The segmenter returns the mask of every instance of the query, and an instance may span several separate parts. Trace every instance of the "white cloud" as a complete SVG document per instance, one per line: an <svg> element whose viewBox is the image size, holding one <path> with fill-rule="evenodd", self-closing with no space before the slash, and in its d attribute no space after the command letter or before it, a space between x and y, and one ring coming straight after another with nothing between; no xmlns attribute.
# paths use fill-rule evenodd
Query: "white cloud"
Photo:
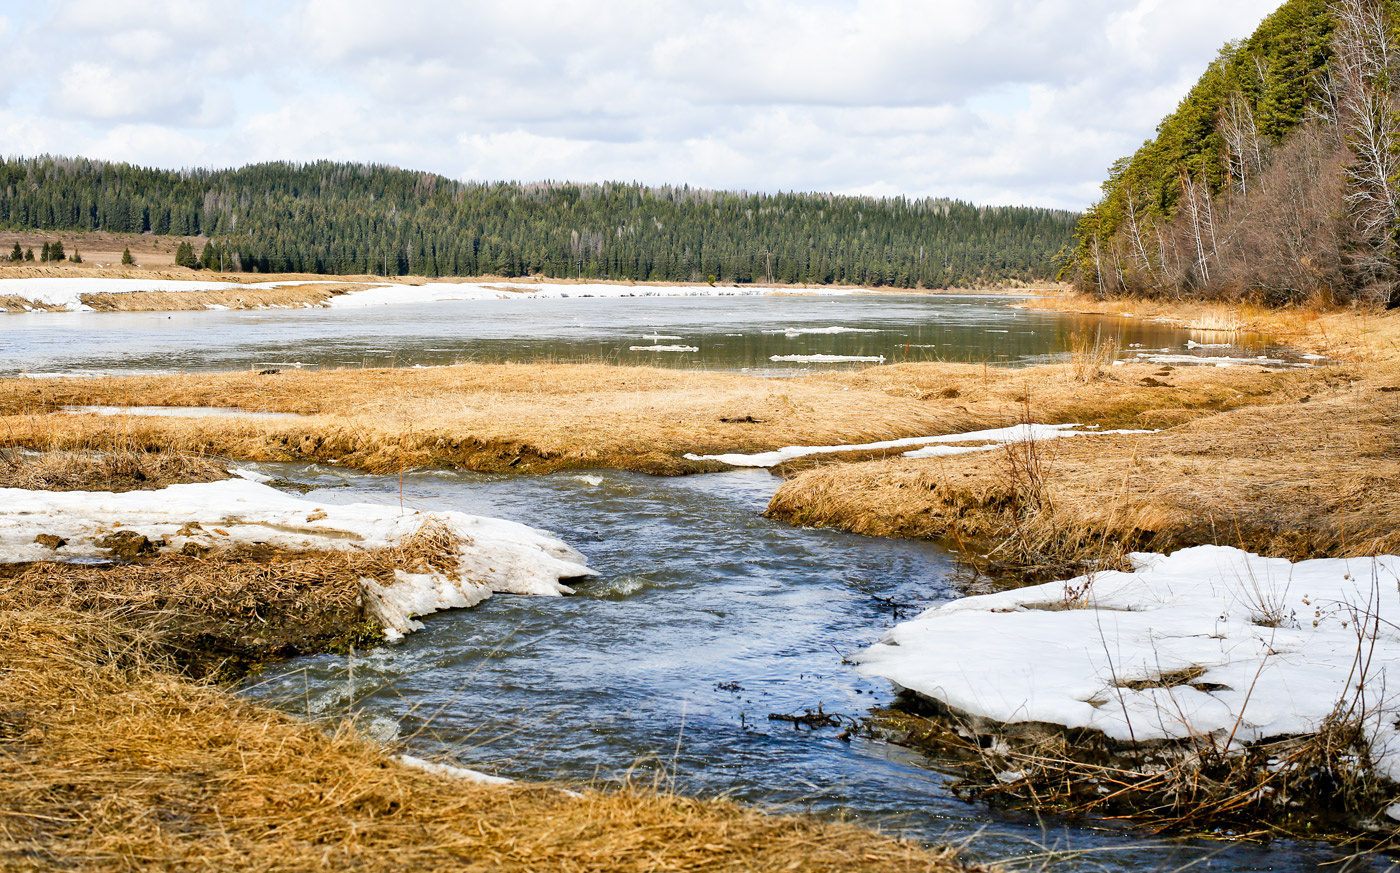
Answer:
<svg viewBox="0 0 1400 873"><path fill-rule="evenodd" d="M466 178L629 180L768 190L792 189L958 196L983 201L1083 207L1095 197L1107 164L1136 148L1179 100L1225 40L1246 36L1278 0L788 0L394 0L240 0L66 0L20 23L21 37L63 31L22 65L0 63L0 82L9 92L45 95L0 117L9 147L176 165L320 158L389 162Z"/></svg>

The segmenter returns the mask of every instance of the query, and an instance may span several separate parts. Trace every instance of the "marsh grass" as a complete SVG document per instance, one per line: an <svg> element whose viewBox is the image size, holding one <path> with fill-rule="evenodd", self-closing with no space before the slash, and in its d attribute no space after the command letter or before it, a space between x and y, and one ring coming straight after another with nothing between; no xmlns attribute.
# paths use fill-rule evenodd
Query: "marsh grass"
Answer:
<svg viewBox="0 0 1400 873"><path fill-rule="evenodd" d="M109 615L48 606L0 609L0 865L7 870L68 870L90 871L219 869L257 871L361 870L645 871L662 870L729 871L960 870L950 851L931 851L856 827L744 809L729 802L689 799L639 787L566 793L544 785L480 786L408 768L393 760L394 749L362 739L350 725L312 725L241 700L217 688L182 678L161 631Z"/></svg>

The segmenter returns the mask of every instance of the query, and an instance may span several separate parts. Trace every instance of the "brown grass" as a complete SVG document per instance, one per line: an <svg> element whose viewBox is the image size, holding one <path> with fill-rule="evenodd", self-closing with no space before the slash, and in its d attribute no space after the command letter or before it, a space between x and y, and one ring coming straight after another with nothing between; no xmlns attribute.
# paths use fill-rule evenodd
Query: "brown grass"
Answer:
<svg viewBox="0 0 1400 873"><path fill-rule="evenodd" d="M405 768L391 759L389 749L359 738L348 725L328 732L175 675L158 635L102 616L49 607L0 609L0 869L117 871L217 869L248 871L359 870L760 871L961 870L948 852L932 852L851 826L761 813L726 802L685 799L643 789L584 792L581 797L539 785L475 786Z"/></svg>
<svg viewBox="0 0 1400 873"><path fill-rule="evenodd" d="M1139 380L1157 368L1119 367L1087 387L1073 375L1074 364L1011 370L956 364L909 364L794 379L772 380L730 374L601 365L506 364L414 369L298 371L263 377L250 372L92 380L0 380L0 443L48 450L101 449L126 442L141 448L161 446L240 459L333 461L375 472L437 463L485 471L547 472L560 469L611 467L669 474L715 469L715 463L686 461L683 455L765 451L789 445L846 444L949 433L1002 424L1030 399L1041 421L1144 427L1257 403L1272 403L1313 390L1317 373L1182 368L1166 386L1145 390ZM66 405L213 405L314 415L306 420L131 418L49 414Z"/></svg>
<svg viewBox="0 0 1400 873"><path fill-rule="evenodd" d="M224 290L190 291L156 291L124 293L85 294L80 297L84 304L100 312L109 312L206 310L215 305L237 310L261 308L286 308L324 305L330 298L358 289L345 283L327 282L318 284L271 288L236 288Z"/></svg>
<svg viewBox="0 0 1400 873"><path fill-rule="evenodd" d="M162 449L148 451L115 445L101 451L33 452L12 449L0 451L0 488L18 488L32 490L70 491L79 490L116 492L159 489L171 484L217 481L231 476L224 464L199 455Z"/></svg>
<svg viewBox="0 0 1400 873"><path fill-rule="evenodd" d="M1033 479L1007 465L1012 450L933 460L892 460L810 470L782 486L769 507L769 515L799 524L836 527L870 535L976 540L981 552L1013 569L1044 566L1052 572L1115 557L1130 549L1164 551L1199 543L1217 543L1293 559L1395 553L1400 544L1400 393L1382 390L1400 382L1395 368L1371 368L1364 379L1354 372L1331 371L1313 395L1200 417L1152 435L1078 438L1039 445L1038 475Z"/></svg>

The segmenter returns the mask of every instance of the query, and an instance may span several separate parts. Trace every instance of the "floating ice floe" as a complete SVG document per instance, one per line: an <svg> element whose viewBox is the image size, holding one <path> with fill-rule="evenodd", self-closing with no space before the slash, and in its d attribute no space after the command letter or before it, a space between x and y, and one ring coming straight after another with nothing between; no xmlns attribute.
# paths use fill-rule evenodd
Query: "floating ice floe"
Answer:
<svg viewBox="0 0 1400 873"><path fill-rule="evenodd" d="M1400 557L1310 560L1295 564L1224 547L1200 546L1171 554L1133 554L1134 572L1109 572L941 604L900 625L856 657L860 672L936 700L964 714L1001 723L1039 723L1097 730L1120 742L1212 736L1223 745L1315 732L1337 705L1366 687L1365 725L1379 773L1400 782L1400 700L1395 689L1400 678Z"/></svg>
<svg viewBox="0 0 1400 873"><path fill-rule="evenodd" d="M654 345L650 346L634 346L628 347L632 351L669 352L699 352L699 347L680 345Z"/></svg>
<svg viewBox="0 0 1400 873"><path fill-rule="evenodd" d="M806 335L835 335L849 333L870 333L883 332L879 329L854 328L841 326L833 326L824 328L787 328L780 330L764 330L763 334L780 334L790 338L794 338Z"/></svg>
<svg viewBox="0 0 1400 873"><path fill-rule="evenodd" d="M807 447L794 446L757 454L685 455L685 459L715 461L738 467L771 467L801 457L824 454L911 448L917 446L927 447L902 453L904 457L917 459L948 456L992 450L1011 443L1054 439L1074 436L1155 433L1148 430L1101 430L1094 426L1084 427L1076 424L1043 425L1039 424L1025 424L1008 427L940 436L906 438L861 444ZM981 443L968 446L942 445L949 443Z"/></svg>
<svg viewBox="0 0 1400 873"><path fill-rule="evenodd" d="M680 336L676 336L653 334L641 336L641 339L656 341L678 341L684 338Z"/></svg>
<svg viewBox="0 0 1400 873"><path fill-rule="evenodd" d="M1200 343L1192 340L1188 340L1185 346L1189 349L1212 349L1231 348L1231 344L1227 343Z"/></svg>
<svg viewBox="0 0 1400 873"><path fill-rule="evenodd" d="M450 512L401 511L398 507L370 504L332 505L294 497L249 479L238 478L210 483L175 485L159 490L118 493L74 491L63 492L0 489L0 563L105 558L109 554L98 542L116 530L135 531L168 552L177 552L191 542L200 547L225 547L240 543L263 543L290 550L378 549L392 546L415 534L427 522L443 523L461 542L456 573L409 573L399 570L390 584L360 580L366 611L384 625L387 638L396 639L423 626L414 618L446 609L471 607L497 593L557 596L573 592L563 580L595 575L581 554L549 534L515 522ZM37 535L52 535L66 542L56 549L35 542Z"/></svg>
<svg viewBox="0 0 1400 873"><path fill-rule="evenodd" d="M1261 355L1251 358L1223 356L1200 356L1185 354L1160 354L1138 353L1138 358L1154 364L1191 364L1214 365L1218 367L1226 367L1240 365L1282 366L1289 363L1281 359Z"/></svg>
<svg viewBox="0 0 1400 873"><path fill-rule="evenodd" d="M814 354L812 355L777 355L769 357L771 362L831 363L850 362L875 363L884 363L886 359L882 356L853 356L826 354Z"/></svg>
<svg viewBox="0 0 1400 873"><path fill-rule="evenodd" d="M434 775L461 781L484 785L504 785L513 784L514 780L508 778L482 773L478 771L452 765L432 762L409 755L400 755L396 759L405 766Z"/></svg>

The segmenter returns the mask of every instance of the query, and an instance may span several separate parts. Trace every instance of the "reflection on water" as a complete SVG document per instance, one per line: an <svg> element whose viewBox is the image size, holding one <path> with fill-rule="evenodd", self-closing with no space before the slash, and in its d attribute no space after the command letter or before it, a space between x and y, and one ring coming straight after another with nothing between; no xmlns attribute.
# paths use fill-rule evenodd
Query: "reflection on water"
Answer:
<svg viewBox="0 0 1400 873"><path fill-rule="evenodd" d="M427 366L469 361L604 361L787 374L842 365L771 361L773 357L826 355L883 358L888 362L947 360L1011 364L1044 361L1065 351L1075 333L1116 338L1122 348L1186 350L1190 332L1140 319L1108 319L1015 309L1008 298L862 295L845 297L724 297L460 301L378 308L156 313L50 313L0 316L0 375L135 371L198 371L304 367ZM698 351L649 351L650 346L693 348ZM1246 338L1252 355L1260 339Z"/></svg>
<svg viewBox="0 0 1400 873"><path fill-rule="evenodd" d="M952 555L931 543L875 539L773 523L758 515L779 481L761 470L672 479L609 471L512 478L437 471L409 475L402 484L405 501L415 508L454 509L509 518L552 530L583 551L602 575L581 585L577 596L562 599L498 596L473 609L436 616L406 642L353 657L321 656L284 664L253 682L248 695L309 714L359 713L366 732L406 743L415 752L514 777L605 781L667 774L679 790L706 795L725 794L769 808L804 810L866 822L929 841L976 839L974 854L983 859L1026 856L1044 844L1091 853L1054 869L1130 871L1191 868L1230 871L1306 870L1338 856L1325 847L1280 842L1268 847L1186 843L1152 845L1121 831L997 812L952 798L944 776L925 768L914 752L859 737L844 743L836 730L800 731L766 716L818 707L853 718L892 698L888 685L857 676L842 657L870 643L896 619L928 603L957 596ZM267 473L320 485L311 498L324 502L398 501L399 481L321 467L269 465Z"/></svg>

